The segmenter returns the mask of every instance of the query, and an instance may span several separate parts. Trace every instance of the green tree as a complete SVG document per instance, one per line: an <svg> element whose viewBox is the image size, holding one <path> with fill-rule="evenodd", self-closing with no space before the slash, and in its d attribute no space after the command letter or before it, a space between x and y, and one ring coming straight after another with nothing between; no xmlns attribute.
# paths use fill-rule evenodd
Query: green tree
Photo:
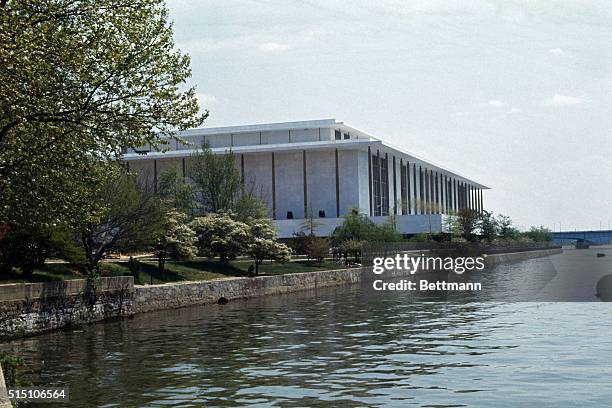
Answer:
<svg viewBox="0 0 612 408"><path fill-rule="evenodd" d="M164 271L165 263L168 259L177 260L184 260L193 258L197 252L197 246L195 245L198 240L195 233L185 222L187 217L183 213L175 211L168 211L165 215L161 232L154 247L155 253L158 260L158 269L160 273Z"/></svg>
<svg viewBox="0 0 612 408"><path fill-rule="evenodd" d="M150 248L164 226L164 219L165 209L162 202L157 195L143 189L138 184L135 176L124 173L99 188L95 193L91 194L91 201L96 203L97 211L77 229L79 238L85 254L87 272L90 274L95 270L98 263L109 251L126 249L131 250L139 248Z"/></svg>
<svg viewBox="0 0 612 408"><path fill-rule="evenodd" d="M214 154L207 144L203 144L200 151L195 152L191 155L189 167L189 176L196 186L198 199L200 203L200 207L206 212L216 213L222 211L234 210L233 209L240 195L241 185L241 177L235 167L235 161L233 153L229 151L224 154Z"/></svg>
<svg viewBox="0 0 612 408"><path fill-rule="evenodd" d="M313 236L309 236L305 248L306 254L309 260L313 260L318 263L321 264L324 260L329 254L329 242L327 238Z"/></svg>
<svg viewBox="0 0 612 408"><path fill-rule="evenodd" d="M479 224L480 215L478 211L471 209L463 209L458 212L456 217L457 227L460 232L461 236L468 241L475 241L475 234Z"/></svg>
<svg viewBox="0 0 612 408"><path fill-rule="evenodd" d="M255 220L250 226L250 237L249 242L246 248L246 253L255 261L255 275L259 275L259 267L263 260L270 260L280 262L289 262L291 253L288 246L277 241L276 232L269 221L263 220Z"/></svg>
<svg viewBox="0 0 612 408"><path fill-rule="evenodd" d="M250 239L250 230L248 225L242 222L234 220L231 213L210 213L204 216L195 218L189 225L195 232L197 236L198 254L211 258L219 256L221 263L226 263L234 259L244 251L246 246Z"/></svg>
<svg viewBox="0 0 612 408"><path fill-rule="evenodd" d="M376 231L374 236L376 241L383 242L396 242L402 240L402 235L397 231L396 220L396 216L389 216L387 221L385 223L376 226L375 231Z"/></svg>
<svg viewBox="0 0 612 408"><path fill-rule="evenodd" d="M194 89L184 86L190 75L189 58L178 51L173 42L172 26L163 0L82 0L2 0L0 6L0 171L0 223L40 225L50 226L71 221L80 222L85 216L82 198L92 186L108 181L107 173L98 165L102 161L113 161L120 158L125 148L146 145L164 145L163 136L174 137L176 131L200 125L207 114L199 115Z"/></svg>
<svg viewBox="0 0 612 408"><path fill-rule="evenodd" d="M514 239L518 238L520 234L518 230L512 224L512 219L508 216L501 214L499 214L496 218L497 223L499 228L499 234L500 238L507 239Z"/></svg>
<svg viewBox="0 0 612 408"><path fill-rule="evenodd" d="M524 235L532 240L536 242L547 242L552 241L552 234L551 230L543 226L536 227L532 226L529 231L525 232Z"/></svg>
<svg viewBox="0 0 612 408"><path fill-rule="evenodd" d="M497 222L497 221L493 215L493 213L485 210L480 216L479 226L480 230L480 234L482 239L489 242L493 240L497 237L499 228Z"/></svg>
<svg viewBox="0 0 612 408"><path fill-rule="evenodd" d="M332 242L335 246L347 240L368 241L375 239L377 232L376 224L368 217L356 208L351 208L348 214L344 216L343 223L334 230L332 234Z"/></svg>
<svg viewBox="0 0 612 408"><path fill-rule="evenodd" d="M59 228L23 227L16 226L7 231L5 239L0 239L0 272L5 273L11 272L12 268L18 268L26 275L31 275L36 267L42 267L47 259L51 257L63 259L79 264L83 263L82 253L74 241L72 235L67 231Z"/></svg>
<svg viewBox="0 0 612 408"><path fill-rule="evenodd" d="M249 223L253 220L269 218L269 211L265 203L261 200L251 190L242 192L236 201L233 208L234 218L239 221Z"/></svg>
<svg viewBox="0 0 612 408"><path fill-rule="evenodd" d="M334 230L331 237L333 245L338 246L343 242L349 240L379 242L392 242L402 240L401 234L397 232L395 225L395 219L391 216L388 221L380 225L376 225L372 220L356 208L352 208L346 216L345 214L343 223Z"/></svg>
<svg viewBox="0 0 612 408"><path fill-rule="evenodd" d="M170 206L178 211L191 215L196 205L194 198L193 190L190 184L187 183L178 166L173 166L159 174L159 183L158 192L161 198L167 201Z"/></svg>
<svg viewBox="0 0 612 408"><path fill-rule="evenodd" d="M307 236L316 236L316 230L322 226L322 222L314 218L314 214L311 205L307 211L306 217L300 225L300 231L302 232Z"/></svg>

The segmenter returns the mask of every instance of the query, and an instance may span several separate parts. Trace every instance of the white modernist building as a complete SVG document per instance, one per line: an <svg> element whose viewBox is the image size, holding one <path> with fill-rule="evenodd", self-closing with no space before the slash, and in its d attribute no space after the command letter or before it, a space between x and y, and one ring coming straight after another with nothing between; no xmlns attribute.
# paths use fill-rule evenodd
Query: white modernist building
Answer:
<svg viewBox="0 0 612 408"><path fill-rule="evenodd" d="M126 151L125 158L130 169L144 175L156 185L158 175L170 166L178 166L186 176L191 154L205 142L217 154L225 154L231 150L236 158L236 166L244 183L249 183L267 205L278 228L280 237L290 237L298 231L309 213L319 220L318 235L327 235L343 221L342 217L352 208L358 208L378 223L384 222L392 215L396 215L396 224L400 232L407 234L423 232L441 232L445 215L467 208L483 211L483 191L487 187L424 159L392 146L362 131L334 119L317 120L188 130L180 134L187 144L174 140L162 151L157 151L148 146Z"/></svg>

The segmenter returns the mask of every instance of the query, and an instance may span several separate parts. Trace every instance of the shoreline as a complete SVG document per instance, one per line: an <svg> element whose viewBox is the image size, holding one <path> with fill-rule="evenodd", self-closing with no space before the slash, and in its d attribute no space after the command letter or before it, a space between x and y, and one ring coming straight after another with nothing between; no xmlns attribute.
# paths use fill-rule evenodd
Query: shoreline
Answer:
<svg viewBox="0 0 612 408"><path fill-rule="evenodd" d="M118 318L130 317L136 314L205 304L224 303L234 300L283 294L318 288L358 283L372 276L372 266L363 267L256 277L252 278L240 277L194 282L182 282L153 285L133 285L133 277L104 278L100 292L93 302L84 301L82 294L84 280L27 284L16 284L0 285L0 341L29 336L63 328ZM561 248L488 255L485 262L488 266L562 253ZM390 276L403 276L410 273L402 270L391 271Z"/></svg>

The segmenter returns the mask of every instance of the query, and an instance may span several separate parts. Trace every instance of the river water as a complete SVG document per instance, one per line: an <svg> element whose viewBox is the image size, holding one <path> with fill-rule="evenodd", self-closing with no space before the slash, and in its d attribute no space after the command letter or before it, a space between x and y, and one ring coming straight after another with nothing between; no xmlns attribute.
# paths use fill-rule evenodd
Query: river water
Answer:
<svg viewBox="0 0 612 408"><path fill-rule="evenodd" d="M144 314L133 319L89 325L76 330L51 333L2 345L27 361L31 378L37 385L70 386L70 407L199 406L476 406L609 406L612 400L612 309L609 303L595 302L530 302L482 300L478 297L441 301L404 292L375 292L369 283L358 285L314 290L294 294ZM575 261L575 256L586 256L587 252L567 252L547 260L532 260L513 264L512 270L542 274L553 287L563 265ZM517 273L519 284L524 286L525 275ZM504 288L511 288L506 270Z"/></svg>

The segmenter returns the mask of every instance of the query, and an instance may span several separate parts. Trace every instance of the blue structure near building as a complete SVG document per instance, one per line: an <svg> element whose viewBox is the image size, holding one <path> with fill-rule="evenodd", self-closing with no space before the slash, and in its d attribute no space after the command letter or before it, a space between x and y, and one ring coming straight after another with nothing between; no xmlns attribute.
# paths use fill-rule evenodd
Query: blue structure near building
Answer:
<svg viewBox="0 0 612 408"><path fill-rule="evenodd" d="M553 232L553 242L558 245L569 244L583 243L591 245L606 244L612 243L612 230L598 230L596 231L569 231Z"/></svg>

